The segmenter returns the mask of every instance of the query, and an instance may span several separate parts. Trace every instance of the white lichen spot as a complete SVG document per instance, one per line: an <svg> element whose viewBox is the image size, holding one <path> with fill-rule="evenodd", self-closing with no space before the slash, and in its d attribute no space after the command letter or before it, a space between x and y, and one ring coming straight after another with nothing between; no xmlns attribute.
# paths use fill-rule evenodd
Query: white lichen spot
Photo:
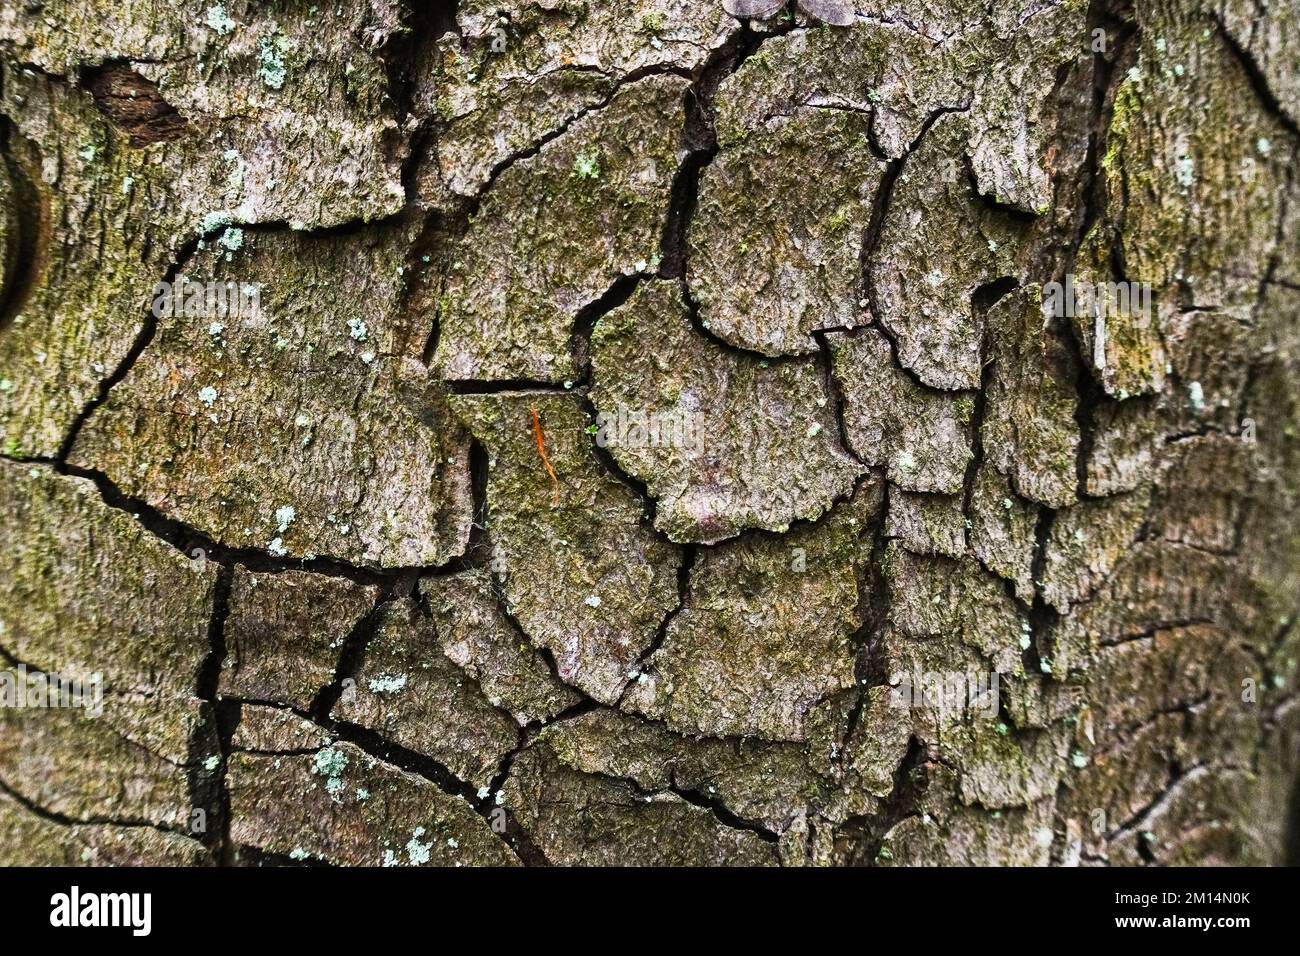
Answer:
<svg viewBox="0 0 1300 956"><path fill-rule="evenodd" d="M212 386L205 386L199 390L198 395L199 400L206 408L212 408L217 400L219 396L218 390Z"/></svg>
<svg viewBox="0 0 1300 956"><path fill-rule="evenodd" d="M244 245L244 234L242 230L236 227L232 227L224 230L216 243L230 252L238 251Z"/></svg>
<svg viewBox="0 0 1300 956"><path fill-rule="evenodd" d="M296 846L289 854L290 859L297 861L307 860L309 855L305 849L300 846Z"/></svg>
<svg viewBox="0 0 1300 956"><path fill-rule="evenodd" d="M809 427L806 432L807 437L811 438L818 435L822 428L821 423L814 422Z"/></svg>
<svg viewBox="0 0 1300 956"><path fill-rule="evenodd" d="M320 775L326 778L325 782L326 790L336 800L343 787L341 776L347 765L347 758L346 754L331 747L325 747L316 754L311 773Z"/></svg>
<svg viewBox="0 0 1300 956"><path fill-rule="evenodd" d="M1189 403L1193 410L1199 412L1204 410L1205 405L1203 387L1198 381L1192 381L1188 387L1188 393Z"/></svg>
<svg viewBox="0 0 1300 956"><path fill-rule="evenodd" d="M368 682L369 689L374 693L398 693L406 686L408 678L404 673L397 675L382 675Z"/></svg>
<svg viewBox="0 0 1300 956"><path fill-rule="evenodd" d="M596 151L592 150L578 155L574 163L572 176L577 179L596 180L600 178L600 157Z"/></svg>
<svg viewBox="0 0 1300 956"><path fill-rule="evenodd" d="M423 827L414 829L411 840L406 844L406 850L410 864L416 866L422 865L430 861L433 842L421 843L418 838L423 835L425 831Z"/></svg>
<svg viewBox="0 0 1300 956"><path fill-rule="evenodd" d="M296 509L291 505L286 505L276 510L275 514L275 518L279 532L284 533L294 521L296 517Z"/></svg>
<svg viewBox="0 0 1300 956"><path fill-rule="evenodd" d="M1179 157L1176 161L1175 168L1175 176L1178 183L1183 189L1188 189L1193 185L1195 180L1194 165L1193 159L1189 156L1184 155Z"/></svg>
<svg viewBox="0 0 1300 956"><path fill-rule="evenodd" d="M598 595L590 595L583 600L585 604L593 608L599 607L602 602Z"/></svg>
<svg viewBox="0 0 1300 956"><path fill-rule="evenodd" d="M259 64L258 75L269 89L279 90L283 87L287 74L284 58L289 46L287 39L279 33L277 26L272 34L262 36L259 41Z"/></svg>
<svg viewBox="0 0 1300 956"><path fill-rule="evenodd" d="M1271 151L1271 141L1266 137L1260 137L1256 143L1256 152L1262 157L1266 157L1270 155Z"/></svg>
<svg viewBox="0 0 1300 956"><path fill-rule="evenodd" d="M238 24L230 17L224 5L217 4L208 8L206 20L207 26L221 36L225 36L234 31Z"/></svg>
<svg viewBox="0 0 1300 956"><path fill-rule="evenodd" d="M281 537L276 537L268 544L268 551L272 556L279 557L283 557L287 554L287 550L284 545Z"/></svg>

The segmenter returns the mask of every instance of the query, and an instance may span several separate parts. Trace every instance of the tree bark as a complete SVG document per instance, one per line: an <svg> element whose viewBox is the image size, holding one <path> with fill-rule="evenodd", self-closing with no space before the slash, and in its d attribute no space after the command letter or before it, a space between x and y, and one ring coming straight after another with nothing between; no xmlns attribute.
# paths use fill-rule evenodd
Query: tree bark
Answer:
<svg viewBox="0 0 1300 956"><path fill-rule="evenodd" d="M163 4L7 1L0 15L0 864L1247 864L1296 862L1300 573L1300 184L1300 12L1282 0L1100 0L1081 2L631 0Z"/></svg>

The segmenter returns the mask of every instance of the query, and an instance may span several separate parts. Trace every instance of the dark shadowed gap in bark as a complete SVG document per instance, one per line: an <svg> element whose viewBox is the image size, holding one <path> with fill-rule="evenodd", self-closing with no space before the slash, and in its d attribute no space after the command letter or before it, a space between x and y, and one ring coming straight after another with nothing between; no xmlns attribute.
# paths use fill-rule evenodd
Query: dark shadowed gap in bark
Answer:
<svg viewBox="0 0 1300 956"><path fill-rule="evenodd" d="M136 148L143 148L159 142L168 142L184 136L188 131L187 121L163 96L156 84L140 75L125 61L110 61L82 73L80 81L92 95L96 106L112 123L126 134L131 145Z"/></svg>
<svg viewBox="0 0 1300 956"><path fill-rule="evenodd" d="M7 270L0 262L0 333L4 332L23 308L47 264L45 250L49 240L49 211L45 195L36 187L34 177L14 156L13 143L20 134L8 119L0 117L0 175L7 175L13 195L12 226L17 238Z"/></svg>

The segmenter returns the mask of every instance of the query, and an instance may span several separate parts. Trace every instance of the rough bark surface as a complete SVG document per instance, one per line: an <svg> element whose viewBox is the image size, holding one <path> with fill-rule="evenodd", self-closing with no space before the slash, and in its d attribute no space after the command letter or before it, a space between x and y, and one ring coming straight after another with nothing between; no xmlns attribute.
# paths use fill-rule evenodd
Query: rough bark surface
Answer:
<svg viewBox="0 0 1300 956"><path fill-rule="evenodd" d="M0 0L0 670L103 680L103 710L0 706L0 863L240 865L850 864L1233 864L1285 862L1300 760L1300 13L1284 0L925 0L830 2L526 0L134 3ZM1150 284L1151 316L1056 317L1045 289L1064 280ZM921 674L997 676L996 708L899 706L901 692ZM257 287L248 310L154 312L158 282Z"/></svg>

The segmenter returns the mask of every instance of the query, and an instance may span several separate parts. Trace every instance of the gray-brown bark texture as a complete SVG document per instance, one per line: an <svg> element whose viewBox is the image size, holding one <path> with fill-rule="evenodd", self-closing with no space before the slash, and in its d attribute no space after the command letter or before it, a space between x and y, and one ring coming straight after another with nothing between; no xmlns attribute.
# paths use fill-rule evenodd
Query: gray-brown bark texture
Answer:
<svg viewBox="0 0 1300 956"><path fill-rule="evenodd" d="M0 707L0 862L120 864L1167 864L1284 862L1300 739L1300 181L1300 9L1293 0L839 0L576 0L115 2L2 0L0 36L0 671L102 686L102 709ZM1149 307L1102 317L1049 305L1065 280L1150 288ZM191 291L213 286L252 294L219 302ZM177 308L153 309L165 281Z"/></svg>

